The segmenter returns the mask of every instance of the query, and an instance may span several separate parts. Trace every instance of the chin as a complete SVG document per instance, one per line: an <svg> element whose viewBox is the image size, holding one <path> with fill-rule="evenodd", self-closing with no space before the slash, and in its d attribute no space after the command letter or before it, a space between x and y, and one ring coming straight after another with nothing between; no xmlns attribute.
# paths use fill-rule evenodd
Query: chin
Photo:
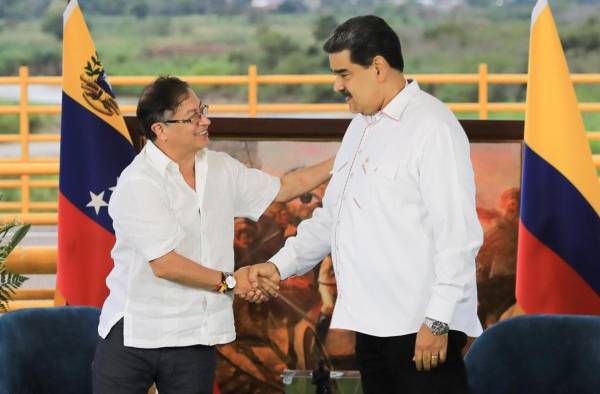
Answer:
<svg viewBox="0 0 600 394"><path fill-rule="evenodd" d="M357 108L357 107L352 104L349 104L349 111L354 114L357 114L362 112Z"/></svg>
<svg viewBox="0 0 600 394"><path fill-rule="evenodd" d="M209 140L209 139L210 138L206 137L201 140L202 141L197 141L196 144L195 144L198 149L202 149L208 146Z"/></svg>

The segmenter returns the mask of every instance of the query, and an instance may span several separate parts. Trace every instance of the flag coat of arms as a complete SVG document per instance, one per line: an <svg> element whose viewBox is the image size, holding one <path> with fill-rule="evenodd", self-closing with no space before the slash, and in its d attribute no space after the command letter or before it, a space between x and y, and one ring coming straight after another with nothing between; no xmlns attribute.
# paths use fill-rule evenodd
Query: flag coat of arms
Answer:
<svg viewBox="0 0 600 394"><path fill-rule="evenodd" d="M593 163L591 149L586 137L583 120L579 111L566 60L548 2L539 0L532 14L525 126L521 204L517 266L516 292L518 304L527 313L600 314L600 184Z"/></svg>
<svg viewBox="0 0 600 394"><path fill-rule="evenodd" d="M135 153L126 125L118 107L80 8L76 0L71 0L64 14L61 134L58 210L58 252L57 287L67 304L101 306L108 293L104 280L114 265L110 253L115 240L112 222L108 214L108 202L121 172L132 160Z"/></svg>

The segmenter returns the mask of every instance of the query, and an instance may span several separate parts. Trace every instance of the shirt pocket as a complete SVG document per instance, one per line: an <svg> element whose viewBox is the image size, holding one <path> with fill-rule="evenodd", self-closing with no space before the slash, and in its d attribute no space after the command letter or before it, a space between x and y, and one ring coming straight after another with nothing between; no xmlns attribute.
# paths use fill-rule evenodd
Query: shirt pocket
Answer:
<svg viewBox="0 0 600 394"><path fill-rule="evenodd" d="M356 191L357 203L356 205L369 211L374 209L393 212L397 212L403 206L414 198L415 194L418 195L418 189L410 174L408 166L404 163L400 164L382 163L372 163L358 180Z"/></svg>
<svg viewBox="0 0 600 394"><path fill-rule="evenodd" d="M350 192L346 197L351 199L350 203L356 208L362 210L372 206L374 201L377 201L378 197L379 184L384 183L394 182L394 168L388 165L379 165L368 158L362 159L362 157L353 170L350 179Z"/></svg>
<svg viewBox="0 0 600 394"><path fill-rule="evenodd" d="M386 164L374 164L370 170L370 177L376 180L379 180L383 182L395 182L397 173L398 173L399 167L397 166Z"/></svg>

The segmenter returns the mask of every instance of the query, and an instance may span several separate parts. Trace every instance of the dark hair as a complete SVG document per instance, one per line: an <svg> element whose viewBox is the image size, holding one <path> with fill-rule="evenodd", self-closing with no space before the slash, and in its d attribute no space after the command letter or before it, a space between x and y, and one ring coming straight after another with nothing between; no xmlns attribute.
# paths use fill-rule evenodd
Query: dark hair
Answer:
<svg viewBox="0 0 600 394"><path fill-rule="evenodd" d="M345 50L350 50L350 58L353 63L367 67L371 65L374 57L378 55L384 57L391 67L403 72L404 64L400 41L397 35L389 25L382 18L372 15L365 15L352 18L339 25L334 31L331 37L327 39L323 46L323 50L328 53L336 53Z"/></svg>
<svg viewBox="0 0 600 394"><path fill-rule="evenodd" d="M176 111L177 108L186 97L190 88L188 84L176 77L166 76L160 76L152 83L144 88L138 103L136 114L146 138L152 141L156 140L156 134L151 130L151 126L155 123L160 122L165 120L164 116L166 111Z"/></svg>

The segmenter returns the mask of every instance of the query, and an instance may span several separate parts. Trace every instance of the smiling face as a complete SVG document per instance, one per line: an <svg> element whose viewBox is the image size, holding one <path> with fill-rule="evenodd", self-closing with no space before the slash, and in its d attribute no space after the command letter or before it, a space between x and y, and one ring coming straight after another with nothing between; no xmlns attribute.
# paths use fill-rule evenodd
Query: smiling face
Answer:
<svg viewBox="0 0 600 394"><path fill-rule="evenodd" d="M168 111L165 115L165 122L158 122L153 127L157 136L157 143L163 147L170 151L181 153L195 153L206 147L209 141L208 128L211 122L207 115L202 113L202 103L197 96L191 89L187 93L174 112ZM179 123L169 123L169 121L183 121Z"/></svg>
<svg viewBox="0 0 600 394"><path fill-rule="evenodd" d="M336 78L333 87L335 91L344 95L349 106L349 110L353 113L360 113L366 115L373 114L381 110L384 99L383 94L378 78L378 71L373 64L366 67L358 64L352 63L349 50L344 50L339 52L329 54L329 60L331 71L335 74Z"/></svg>

